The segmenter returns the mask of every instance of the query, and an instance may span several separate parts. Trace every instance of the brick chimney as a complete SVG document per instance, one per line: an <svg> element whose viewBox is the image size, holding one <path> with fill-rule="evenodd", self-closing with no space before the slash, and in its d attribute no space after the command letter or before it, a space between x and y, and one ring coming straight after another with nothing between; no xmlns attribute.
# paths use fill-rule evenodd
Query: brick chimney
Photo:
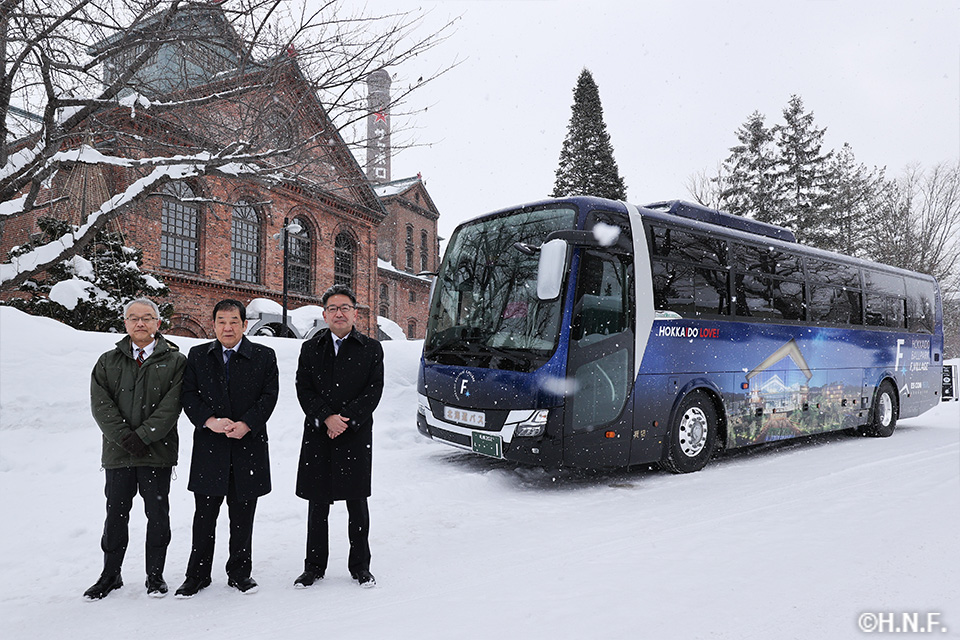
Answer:
<svg viewBox="0 0 960 640"><path fill-rule="evenodd" d="M390 117L390 93L391 81L390 74L383 68L372 73L367 77L369 114L368 119L366 172L369 181L376 184L389 182L391 178Z"/></svg>

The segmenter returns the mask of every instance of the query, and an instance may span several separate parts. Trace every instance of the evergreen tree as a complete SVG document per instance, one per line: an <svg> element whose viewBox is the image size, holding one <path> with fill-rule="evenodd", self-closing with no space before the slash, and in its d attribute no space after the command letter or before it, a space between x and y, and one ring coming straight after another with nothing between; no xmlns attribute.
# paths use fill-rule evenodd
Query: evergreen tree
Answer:
<svg viewBox="0 0 960 640"><path fill-rule="evenodd" d="M829 248L837 243L836 231L830 224L831 207L830 198L830 188L834 179L831 173L832 152L823 153L822 146L826 128L818 129L814 125L812 112L804 113L802 99L794 94L783 112L784 124L775 126L773 131L778 151L777 166L775 171L779 210L772 222L791 229L799 241L813 246Z"/></svg>
<svg viewBox="0 0 960 640"><path fill-rule="evenodd" d="M81 253L46 270L40 278L26 281L18 288L26 296L10 300L7 304L33 315L49 317L81 330L123 332L122 310L125 303L142 296L154 299L168 295L168 288L155 278L140 271L143 258L141 250L124 246L121 233L101 230ZM39 218L38 224L43 236L9 252L8 258L12 259L69 232L70 223L54 218ZM172 304L158 302L163 320L168 320L172 311Z"/></svg>
<svg viewBox="0 0 960 640"><path fill-rule="evenodd" d="M626 200L626 188L615 161L609 135L604 122L598 88L591 74L587 69L583 69L576 85L571 117L561 152L554 190L551 195L556 198L571 195L587 195L619 200Z"/></svg>
<svg viewBox="0 0 960 640"><path fill-rule="evenodd" d="M754 112L736 133L740 144L731 148L730 155L723 163L723 186L720 192L720 207L726 211L738 215L751 217L764 222L773 222L778 218L777 197L774 171L776 159L772 131L765 126L764 116L758 112ZM719 185L722 177L718 175L715 180Z"/></svg>
<svg viewBox="0 0 960 640"><path fill-rule="evenodd" d="M827 220L828 231L827 235L835 240L828 245L820 247L858 257L864 257L867 248L865 244L868 234L864 232L871 227L871 218L880 207L883 194L885 179L883 169L868 169L865 165L857 163L850 145L846 142L841 150L835 155L829 172L833 180L833 184L830 190L830 205L831 213Z"/></svg>

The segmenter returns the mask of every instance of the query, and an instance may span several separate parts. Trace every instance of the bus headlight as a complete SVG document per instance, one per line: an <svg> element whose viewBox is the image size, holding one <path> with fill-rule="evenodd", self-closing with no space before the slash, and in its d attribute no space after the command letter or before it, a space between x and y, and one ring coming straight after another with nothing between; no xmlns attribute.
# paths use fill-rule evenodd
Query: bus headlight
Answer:
<svg viewBox="0 0 960 640"><path fill-rule="evenodd" d="M515 431L515 436L520 437L534 437L543 435L549 414L549 409L537 410L528 418L519 424Z"/></svg>
<svg viewBox="0 0 960 640"><path fill-rule="evenodd" d="M422 401L418 401L418 414L423 415L425 418L428 412L428 408L426 404L421 400Z"/></svg>

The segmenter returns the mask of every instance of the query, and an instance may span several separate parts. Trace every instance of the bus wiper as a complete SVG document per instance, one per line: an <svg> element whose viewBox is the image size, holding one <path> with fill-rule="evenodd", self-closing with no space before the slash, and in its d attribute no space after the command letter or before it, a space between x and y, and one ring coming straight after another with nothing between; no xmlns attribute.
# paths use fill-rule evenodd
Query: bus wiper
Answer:
<svg viewBox="0 0 960 640"><path fill-rule="evenodd" d="M460 352L468 355L477 356L489 356L502 358L514 364L523 364L528 366L530 362L530 358L524 354L498 347L491 346L482 342L477 343L463 343L464 349Z"/></svg>
<svg viewBox="0 0 960 640"><path fill-rule="evenodd" d="M471 338L480 337L481 334L480 329L462 326L455 326L443 331L435 342L435 345L425 352L426 357L431 357L441 351L459 352L469 349L468 344Z"/></svg>

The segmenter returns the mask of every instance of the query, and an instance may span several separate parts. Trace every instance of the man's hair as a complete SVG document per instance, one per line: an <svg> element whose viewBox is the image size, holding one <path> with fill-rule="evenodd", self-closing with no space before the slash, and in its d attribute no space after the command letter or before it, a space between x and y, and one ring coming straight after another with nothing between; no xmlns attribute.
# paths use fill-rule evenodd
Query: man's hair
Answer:
<svg viewBox="0 0 960 640"><path fill-rule="evenodd" d="M234 299L224 299L217 303L214 308L212 316L215 321L218 312L226 310L235 309L238 311L241 321L246 322L246 310L243 303Z"/></svg>
<svg viewBox="0 0 960 640"><path fill-rule="evenodd" d="M325 307L329 298L335 295L344 295L348 297L353 305L356 306L357 302L356 296L353 291L349 286L342 284L335 284L324 292L321 298L321 306Z"/></svg>
<svg viewBox="0 0 960 640"><path fill-rule="evenodd" d="M136 304L142 304L151 307L151 308L159 320L161 315L157 304L148 298L140 297L126 303L123 308L123 316L125 317L130 307Z"/></svg>

